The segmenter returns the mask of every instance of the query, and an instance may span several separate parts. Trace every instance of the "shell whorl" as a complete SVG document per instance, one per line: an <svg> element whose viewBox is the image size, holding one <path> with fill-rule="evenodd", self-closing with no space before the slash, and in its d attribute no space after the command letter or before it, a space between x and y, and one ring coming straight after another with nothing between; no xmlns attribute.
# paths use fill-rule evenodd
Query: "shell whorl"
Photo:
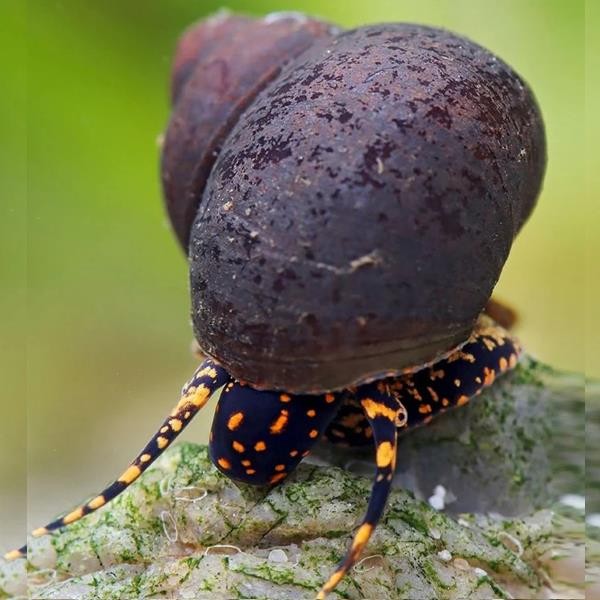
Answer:
<svg viewBox="0 0 600 600"><path fill-rule="evenodd" d="M222 363L234 375L258 387L314 393L343 387L377 373L399 370L427 362L465 341L497 282L513 240L536 203L545 167L545 136L540 112L529 88L511 68L484 48L445 30L409 24L383 24L333 34L328 27L260 89L223 135L214 163L202 172L189 248L193 330L202 349ZM172 123L193 80L193 73L180 91Z"/></svg>

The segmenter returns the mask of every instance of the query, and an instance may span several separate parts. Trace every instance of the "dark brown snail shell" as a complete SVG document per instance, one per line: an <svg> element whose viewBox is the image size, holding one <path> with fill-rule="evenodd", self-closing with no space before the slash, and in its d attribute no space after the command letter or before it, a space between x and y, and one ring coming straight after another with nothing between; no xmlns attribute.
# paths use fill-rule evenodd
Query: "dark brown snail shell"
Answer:
<svg viewBox="0 0 600 600"><path fill-rule="evenodd" d="M197 208L189 246L193 321L196 338L203 350L223 364L233 375L258 387L311 393L336 389L388 372L419 366L464 341L492 293L515 236L535 205L545 169L545 136L540 112L529 88L510 67L481 46L444 30L408 24L385 24L314 36L309 49L300 54L236 113L228 111L219 134L219 155L211 169L206 153L196 152L193 127L183 126L188 138L182 143L171 121L162 159L167 172L167 195L174 226L183 243L191 225L189 197L194 196ZM173 118L208 119L202 92L193 89L194 71L181 86ZM195 176L174 183L172 179L187 170ZM189 107L183 113L178 110L186 96Z"/></svg>
<svg viewBox="0 0 600 600"><path fill-rule="evenodd" d="M191 27L181 38L175 57L172 79L172 99L174 108L165 139L161 173L168 212L175 232L182 246L187 250L191 228L209 174L221 145L242 112L263 88L279 74L283 65L309 47L316 38L332 35L333 31L330 25L303 17L283 14L260 20L225 13L221 13Z"/></svg>

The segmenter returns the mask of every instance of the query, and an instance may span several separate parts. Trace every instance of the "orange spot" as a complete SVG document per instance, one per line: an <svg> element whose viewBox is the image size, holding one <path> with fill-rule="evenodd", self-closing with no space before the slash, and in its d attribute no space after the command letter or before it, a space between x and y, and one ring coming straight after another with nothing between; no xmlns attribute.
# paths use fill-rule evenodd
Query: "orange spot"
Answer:
<svg viewBox="0 0 600 600"><path fill-rule="evenodd" d="M228 420L227 426L229 430L233 431L237 429L242 423L245 415L241 412L236 413L232 414Z"/></svg>
<svg viewBox="0 0 600 600"><path fill-rule="evenodd" d="M482 337L481 339L483 343L490 352L494 350L496 348L496 344L491 340L485 337Z"/></svg>
<svg viewBox="0 0 600 600"><path fill-rule="evenodd" d="M290 402L291 398L288 394L286 394L282 393L281 395L280 393L280 401L286 403Z"/></svg>
<svg viewBox="0 0 600 600"><path fill-rule="evenodd" d="M449 405L449 400L447 398L443 398L442 401L442 405L445 407Z"/></svg>
<svg viewBox="0 0 600 600"><path fill-rule="evenodd" d="M118 479L118 481L127 484L129 484L135 480L141 474L141 470L138 466L134 465L130 465L122 474Z"/></svg>
<svg viewBox="0 0 600 600"><path fill-rule="evenodd" d="M203 384L199 384L198 388L190 387L182 396L174 410L171 412L171 416L175 416L185 407L191 403L198 408L202 408L208 400L210 396L210 389Z"/></svg>
<svg viewBox="0 0 600 600"><path fill-rule="evenodd" d="M207 376L212 379L214 379L217 377L217 373L215 369L212 367L208 366L198 371L196 375L198 377Z"/></svg>
<svg viewBox="0 0 600 600"><path fill-rule="evenodd" d="M333 590L338 584L344 576L345 570L339 570L332 574L321 590L317 595L316 600L325 600L327 594Z"/></svg>
<svg viewBox="0 0 600 600"><path fill-rule="evenodd" d="M280 414L275 421L271 424L270 429L270 434L279 434L283 431L286 426L288 422L288 410L281 410Z"/></svg>
<svg viewBox="0 0 600 600"><path fill-rule="evenodd" d="M266 445L264 441L258 441L254 446L254 450L258 452L265 451L266 449Z"/></svg>
<svg viewBox="0 0 600 600"><path fill-rule="evenodd" d="M163 426L162 428L161 426L160 433L164 433L168 431L169 431L169 427L167 426Z"/></svg>
<svg viewBox="0 0 600 600"><path fill-rule="evenodd" d="M34 537L39 537L45 535L49 533L49 530L45 527L41 527L36 529L30 534Z"/></svg>
<svg viewBox="0 0 600 600"><path fill-rule="evenodd" d="M441 369L437 370L431 370L430 373L430 379L433 381L437 379L443 379L445 376L445 371Z"/></svg>
<svg viewBox="0 0 600 600"><path fill-rule="evenodd" d="M140 456L140 461L142 462L146 462L150 461L152 457L150 454L146 453L145 453Z"/></svg>
<svg viewBox="0 0 600 600"><path fill-rule="evenodd" d="M437 393L436 393L434 389L428 386L427 389L431 397L434 402L438 402L439 401L439 397Z"/></svg>
<svg viewBox="0 0 600 600"><path fill-rule="evenodd" d="M256 472L256 470L251 468L247 468L249 469L246 469L246 474L250 475L254 475Z"/></svg>
<svg viewBox="0 0 600 600"><path fill-rule="evenodd" d="M474 355L470 353L460 352L460 358L464 359L467 363L468 362L472 364L476 362L476 359Z"/></svg>
<svg viewBox="0 0 600 600"><path fill-rule="evenodd" d="M308 410L307 413L306 413L308 417L315 417L316 415L316 411L312 409Z"/></svg>
<svg viewBox="0 0 600 600"><path fill-rule="evenodd" d="M416 389L409 389L408 392L414 398L418 401L422 401L422 397L418 390Z"/></svg>
<svg viewBox="0 0 600 600"><path fill-rule="evenodd" d="M432 408L431 405L427 404L421 404L418 409L420 414L427 414L432 412Z"/></svg>
<svg viewBox="0 0 600 600"><path fill-rule="evenodd" d="M83 515L83 509L80 507L67 515L62 519L62 523L65 525L69 524L80 519Z"/></svg>
<svg viewBox="0 0 600 600"><path fill-rule="evenodd" d="M229 470L231 467L231 463L225 458L219 458L217 461L218 465L222 468L226 470Z"/></svg>
<svg viewBox="0 0 600 600"><path fill-rule="evenodd" d="M106 503L106 501L103 495L100 495L95 498L89 502L88 502L87 506L91 509L94 510L101 507L102 506Z"/></svg>
<svg viewBox="0 0 600 600"><path fill-rule="evenodd" d="M233 449L237 452L239 453L243 453L245 451L245 447L239 442L237 441L233 441L232 444Z"/></svg>
<svg viewBox="0 0 600 600"><path fill-rule="evenodd" d="M365 522L358 530L353 541L352 546L352 550L355 551L365 546L369 539L373 531L373 526Z"/></svg>
<svg viewBox="0 0 600 600"><path fill-rule="evenodd" d="M309 433L309 437L313 439L317 437L319 433L317 429L312 429Z"/></svg>
<svg viewBox="0 0 600 600"><path fill-rule="evenodd" d="M465 395L461 395L458 399L457 402L457 406L461 406L469 402L469 396Z"/></svg>
<svg viewBox="0 0 600 600"><path fill-rule="evenodd" d="M275 471L284 471L285 469L285 465L283 464L279 464L275 466Z"/></svg>
<svg viewBox="0 0 600 600"><path fill-rule="evenodd" d="M376 459L376 463L378 467L383 468L387 467L391 464L394 457L394 448L392 444L388 441L383 441L377 448Z"/></svg>
<svg viewBox="0 0 600 600"><path fill-rule="evenodd" d="M333 403L335 400L335 396L332 394L328 393L324 396L326 404L327 403Z"/></svg>
<svg viewBox="0 0 600 600"><path fill-rule="evenodd" d="M159 436L156 438L156 442L159 449L163 449L164 448L169 444L169 440L163 436Z"/></svg>
<svg viewBox="0 0 600 600"><path fill-rule="evenodd" d="M298 450L293 450L288 454L292 457L294 457L298 455Z"/></svg>
<svg viewBox="0 0 600 600"><path fill-rule="evenodd" d="M377 416L381 416L386 418L395 423L397 416L397 412L381 403L369 398L366 398L361 401L361 403L369 418L373 419L377 417Z"/></svg>
<svg viewBox="0 0 600 600"><path fill-rule="evenodd" d="M516 365L518 361L517 355L513 353L513 354L510 355L509 360L509 364L510 368L514 368Z"/></svg>
<svg viewBox="0 0 600 600"><path fill-rule="evenodd" d="M249 460L242 460L241 462L242 466L246 467L250 467L251 465L251 461Z"/></svg>
<svg viewBox="0 0 600 600"><path fill-rule="evenodd" d="M269 483L274 484L280 481L286 477L286 473L276 473L278 474L274 474L269 480Z"/></svg>
<svg viewBox="0 0 600 600"><path fill-rule="evenodd" d="M171 428L174 432L179 432L182 428L183 424L181 420L176 418L174 418L169 420L169 424Z"/></svg>
<svg viewBox="0 0 600 600"><path fill-rule="evenodd" d="M506 371L508 367L508 362L505 357L501 357L499 360L499 367L501 371Z"/></svg>
<svg viewBox="0 0 600 600"><path fill-rule="evenodd" d="M489 367L485 367L484 370L484 382L483 380L484 385L488 386L492 384L494 382L495 378L495 371L492 369L487 368Z"/></svg>
<svg viewBox="0 0 600 600"><path fill-rule="evenodd" d="M304 457L305 457L311 452L308 450L306 451L304 451L301 456Z"/></svg>
<svg viewBox="0 0 600 600"><path fill-rule="evenodd" d="M454 384L456 387L460 387L461 383L460 379L456 379L454 380Z"/></svg>

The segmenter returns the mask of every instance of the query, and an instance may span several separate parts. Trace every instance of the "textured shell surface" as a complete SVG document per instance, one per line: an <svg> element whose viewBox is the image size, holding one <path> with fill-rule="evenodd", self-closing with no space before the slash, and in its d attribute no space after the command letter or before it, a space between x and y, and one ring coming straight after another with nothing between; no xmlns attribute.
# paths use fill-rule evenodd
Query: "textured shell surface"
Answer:
<svg viewBox="0 0 600 600"><path fill-rule="evenodd" d="M174 60L171 89L174 110L166 133L161 172L167 208L174 230L182 246L187 249L191 228L205 184L223 141L243 111L263 88L278 75L285 64L308 48L314 40L332 35L334 29L328 24L312 19L283 14L257 19L222 12L190 27L181 38Z"/></svg>
<svg viewBox="0 0 600 600"><path fill-rule="evenodd" d="M195 335L203 349L236 375L258 387L315 392L341 388L386 371L395 372L429 361L465 340L490 296L517 233L533 207L541 185L545 162L545 141L540 112L529 88L510 67L479 45L444 30L408 24L387 24L360 28L315 41L254 99L232 128L211 171L191 233L189 253Z"/></svg>

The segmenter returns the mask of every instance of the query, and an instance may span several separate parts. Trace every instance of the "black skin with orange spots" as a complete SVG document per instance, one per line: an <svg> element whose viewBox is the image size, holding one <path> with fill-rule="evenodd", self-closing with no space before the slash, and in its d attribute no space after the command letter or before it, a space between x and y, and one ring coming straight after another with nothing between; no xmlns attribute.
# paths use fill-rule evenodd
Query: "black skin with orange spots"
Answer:
<svg viewBox="0 0 600 600"><path fill-rule="evenodd" d="M464 404L492 383L496 378L516 365L520 351L519 344L504 330L483 317L466 343L442 359L413 373L389 377L338 392L315 395L295 395L273 391L260 391L234 379L219 365L210 359L205 360L184 387L179 401L148 443L118 479L87 503L32 533L34 537L47 534L79 519L103 506L133 483L166 449L218 389L223 388L210 433L209 451L213 463L227 477L253 485L276 485L285 479L320 439L352 446L374 443L375 452L375 478L365 517L359 526L346 556L319 592L318 598L322 598L336 587L348 570L355 564L369 540L384 510L395 468L397 436L402 431L428 422L436 415L450 408ZM27 556L27 545L5 554L6 560Z"/></svg>
<svg viewBox="0 0 600 600"><path fill-rule="evenodd" d="M480 326L464 345L450 354L446 359L407 375L380 380L379 385L385 386L403 408L404 422L400 429L405 430L426 424L435 416L451 408L463 405L493 383L495 378L515 366L520 352L519 344L502 328L488 324L482 318ZM365 446L373 443L373 434L358 395L358 392L347 391L335 419L325 431L325 438L332 443L348 446Z"/></svg>
<svg viewBox="0 0 600 600"><path fill-rule="evenodd" d="M209 447L211 459L224 474L233 479L259 485L272 485L284 479L298 464L322 436L330 422L334 419L340 405L342 394L292 396L274 391L258 391L248 386L233 382L225 386L219 401L219 410L215 413Z"/></svg>

